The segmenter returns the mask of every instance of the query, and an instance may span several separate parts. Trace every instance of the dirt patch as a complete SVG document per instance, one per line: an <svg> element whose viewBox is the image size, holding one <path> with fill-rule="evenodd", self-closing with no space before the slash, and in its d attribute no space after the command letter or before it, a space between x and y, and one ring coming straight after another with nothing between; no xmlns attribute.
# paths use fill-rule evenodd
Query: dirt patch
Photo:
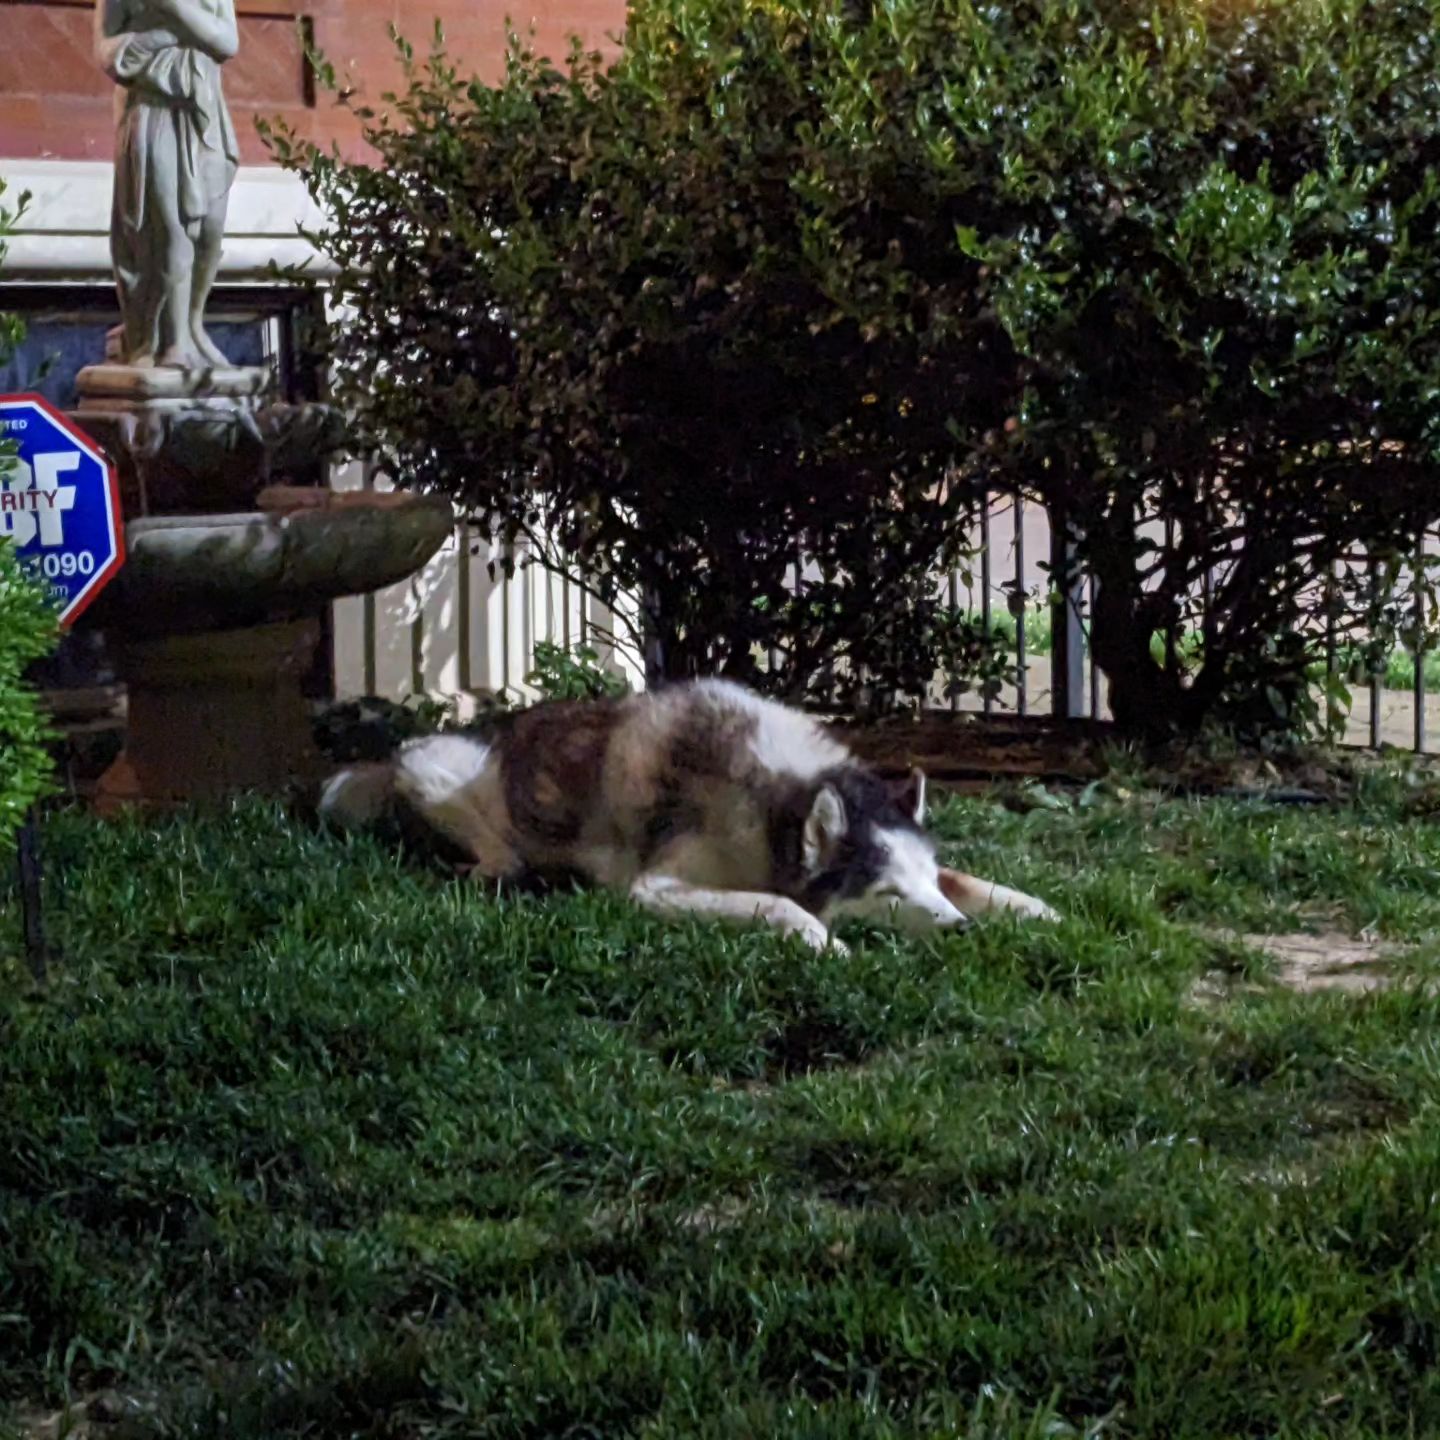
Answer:
<svg viewBox="0 0 1440 1440"><path fill-rule="evenodd" d="M734 1229L744 1220L751 1207L748 1201L737 1196L727 1196L714 1203L703 1204L676 1217L675 1224L677 1228L701 1235L707 1235Z"/></svg>
<svg viewBox="0 0 1440 1440"><path fill-rule="evenodd" d="M1313 935L1248 935L1240 937L1241 943L1261 950L1272 960L1276 982L1300 991L1338 990L1361 993L1391 985L1397 980L1393 961L1404 953L1404 947L1332 933Z"/></svg>
<svg viewBox="0 0 1440 1440"><path fill-rule="evenodd" d="M1334 932L1274 935L1250 933L1212 932L1214 938L1230 946L1239 946L1263 954L1270 962L1269 982L1300 993L1338 992L1360 994L1393 987L1406 977L1397 963L1409 953L1411 947ZM1190 998L1198 1003L1212 1003L1247 993L1261 993L1266 987L1231 972L1209 971L1197 981Z"/></svg>
<svg viewBox="0 0 1440 1440"><path fill-rule="evenodd" d="M114 1390L104 1390L77 1400L66 1408L54 1411L23 1407L15 1417L20 1436L25 1440L124 1440L125 1436L136 1433L139 1422L153 1414L154 1406L148 1398L123 1394Z"/></svg>

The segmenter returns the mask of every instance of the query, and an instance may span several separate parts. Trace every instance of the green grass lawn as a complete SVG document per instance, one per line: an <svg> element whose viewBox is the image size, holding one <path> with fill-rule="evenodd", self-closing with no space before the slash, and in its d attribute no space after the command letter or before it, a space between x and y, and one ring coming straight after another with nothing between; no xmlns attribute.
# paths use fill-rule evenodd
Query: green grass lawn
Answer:
<svg viewBox="0 0 1440 1440"><path fill-rule="evenodd" d="M69 815L48 826L52 928L66 953L42 995L9 957L0 989L0 1400L35 1410L112 1385L137 1408L115 1435L255 1436L706 1437L1429 1436L1440 1433L1440 1003L1413 986L1362 998L1261 991L1209 1006L1186 1001L1198 974L1245 961L1198 927L1362 929L1421 942L1406 965L1431 974L1440 930L1440 827L1402 814L1379 783L1351 810L1135 800L1021 815L975 800L946 806L938 828L967 867L1036 890L1071 917L1055 930L1003 921L920 943L864 935L848 957L817 956L770 935L661 924L597 895L497 902L374 847L310 834L261 804L215 819L105 825Z"/></svg>

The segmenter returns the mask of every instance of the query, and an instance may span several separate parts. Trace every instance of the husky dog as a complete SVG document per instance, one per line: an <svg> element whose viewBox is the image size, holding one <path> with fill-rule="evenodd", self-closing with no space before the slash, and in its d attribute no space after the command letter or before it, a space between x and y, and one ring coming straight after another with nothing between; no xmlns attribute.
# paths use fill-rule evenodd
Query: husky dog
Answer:
<svg viewBox="0 0 1440 1440"><path fill-rule="evenodd" d="M330 777L320 799L321 815L344 826L362 826L396 814L424 823L469 859L477 876L500 881L559 871L623 892L651 911L766 924L818 948L831 944L831 926L848 917L865 917L911 929L964 925L971 915L1001 908L1048 920L1059 918L1042 900L938 866L933 844L923 831L926 780L918 770L898 789L881 780L814 719L724 681L702 680L620 698L543 704L521 713L490 741L444 734L408 742L390 763L351 766Z"/></svg>

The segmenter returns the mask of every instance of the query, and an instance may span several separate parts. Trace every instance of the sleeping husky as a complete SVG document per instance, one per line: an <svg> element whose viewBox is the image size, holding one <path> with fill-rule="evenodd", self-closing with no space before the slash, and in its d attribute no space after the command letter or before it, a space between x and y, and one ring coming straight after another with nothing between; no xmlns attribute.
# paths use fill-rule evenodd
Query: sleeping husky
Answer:
<svg viewBox="0 0 1440 1440"><path fill-rule="evenodd" d="M652 911L768 925L818 948L832 944L831 927L851 916L913 929L964 925L975 914L1000 908L1051 921L1059 917L1042 901L937 865L933 842L924 834L925 781L918 769L902 787L892 787L863 765L819 722L726 681L704 680L615 699L543 704L522 713L491 741L443 734L410 742L388 764L351 766L330 778L319 801L322 815L341 825L360 826L407 813L460 849L477 876L500 881L559 871L620 891Z"/></svg>

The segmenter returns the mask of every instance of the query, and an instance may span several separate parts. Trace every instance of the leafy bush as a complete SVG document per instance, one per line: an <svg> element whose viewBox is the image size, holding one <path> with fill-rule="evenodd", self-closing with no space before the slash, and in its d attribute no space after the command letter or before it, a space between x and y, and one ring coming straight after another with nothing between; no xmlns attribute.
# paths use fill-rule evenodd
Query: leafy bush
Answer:
<svg viewBox="0 0 1440 1440"><path fill-rule="evenodd" d="M992 488L1041 501L1101 582L1093 638L1117 717L1132 728L1300 726L1316 718L1306 677L1329 621L1342 644L1368 633L1383 652L1415 621L1402 564L1440 512L1435 450L1440 437L1440 283L1436 0L1263 0L1238 8L1184 0L1157 9L1123 0L1026 0L1007 6L856 4L851 0L644 0L632 7L625 51L611 63L575 50L559 69L516 44L498 85L462 81L441 51L415 62L388 116L358 107L380 165L352 165L278 130L272 144L330 213L317 244L339 270L335 296L351 311L329 339L341 391L400 480L458 495L482 521L537 538L549 562L640 593L664 674L713 669L765 684L759 652L778 651L777 686L801 694L836 660L881 675L881 694L919 693L937 666L993 674L990 640L965 616L947 616L928 574L957 560L965 515ZM1190 626L1204 641L1157 663L1152 637ZM813 579L789 585L799 548L813 552ZM1170 528L1156 541L1136 529L1159 516Z"/></svg>
<svg viewBox="0 0 1440 1440"><path fill-rule="evenodd" d="M319 750L333 762L376 761L388 759L405 741L457 727L454 707L425 696L413 696L403 704L376 695L322 704L317 708L311 728Z"/></svg>
<svg viewBox="0 0 1440 1440"><path fill-rule="evenodd" d="M1100 581L1093 640L1118 719L1141 730L1221 719L1245 729L1302 728L1318 720L1307 674L1323 658L1327 619L1338 645L1366 644L1379 665L1398 637L1416 641L1416 594L1401 572L1439 513L1440 378L1440 258L1432 242L1440 210L1435 137L1440 128L1433 3L1301 2L1240 7L1019 4L985 21L995 55L924 124L918 104L937 92L924 75L876 99L873 108L916 117L918 145L942 146L944 124L961 121L953 197L981 201L960 234L982 301L1001 318L1019 386L1014 421L991 437L984 456L1007 486L1035 496L1078 529L1078 553ZM1157 661L1154 635L1198 629L1202 643ZM1011 117L989 147L974 143L990 116ZM1161 521L1148 541L1136 529L1145 520Z"/></svg>
<svg viewBox="0 0 1440 1440"><path fill-rule="evenodd" d="M632 9L628 49L614 65L576 51L562 72L516 44L499 86L461 81L443 54L409 64L392 119L358 109L381 164L350 164L276 129L271 145L330 215L315 243L337 267L332 293L347 317L327 338L339 396L359 417L363 435L401 483L448 492L507 538L524 534L549 565L596 586L607 600L641 596L652 674L717 673L793 694L919 694L939 671L967 677L992 661L985 635L937 595L929 576L959 559L969 492L948 477L949 427L1000 423L1006 413L982 370L957 387L955 373L928 358L966 318L924 300L929 282L902 262L884 213L842 232L827 218L829 175L843 159L794 16L730 3ZM810 561L798 593L792 582L800 550ZM859 199L864 174L838 174ZM696 31L677 47L676 24Z"/></svg>
<svg viewBox="0 0 1440 1440"><path fill-rule="evenodd" d="M29 202L29 193L22 193L13 209L6 204L4 199L8 186L4 178L0 176L0 263L4 260L7 249L6 241ZM9 359L23 334L23 326L18 316L0 312L0 360ZM0 447L5 444L0 438Z"/></svg>
<svg viewBox="0 0 1440 1440"><path fill-rule="evenodd" d="M44 793L53 765L45 744L50 733L33 688L24 682L26 668L49 652L56 640L55 615L39 586L30 577L7 540L0 538L0 852L8 848L29 807ZM21 335L19 318L0 314L0 360L4 359ZM5 238L24 209L25 195L15 211L0 203L0 262L5 254ZM14 452L13 442L0 436L0 478ZM7 187L0 179L0 202Z"/></svg>
<svg viewBox="0 0 1440 1440"><path fill-rule="evenodd" d="M0 853L7 849L28 808L46 791L53 765L46 743L51 733L35 692L23 679L28 666L50 652L57 638L54 613L42 591L18 561L10 544L0 539Z"/></svg>
<svg viewBox="0 0 1440 1440"><path fill-rule="evenodd" d="M505 689L474 699L478 701L475 716L461 723L456 703L420 694L398 703L376 695L325 704L317 708L312 729L318 748L333 762L384 760L409 739L444 732L486 734L518 712L517 697ZM622 677L605 668L597 651L586 645L569 647L540 640L534 647L534 667L525 677L542 701L622 696L629 688Z"/></svg>
<svg viewBox="0 0 1440 1440"><path fill-rule="evenodd" d="M596 650L585 645L568 648L548 642L536 642L534 653L534 668L527 676L527 682L534 685L544 699L585 699L625 695L630 689L623 677L604 667Z"/></svg>

